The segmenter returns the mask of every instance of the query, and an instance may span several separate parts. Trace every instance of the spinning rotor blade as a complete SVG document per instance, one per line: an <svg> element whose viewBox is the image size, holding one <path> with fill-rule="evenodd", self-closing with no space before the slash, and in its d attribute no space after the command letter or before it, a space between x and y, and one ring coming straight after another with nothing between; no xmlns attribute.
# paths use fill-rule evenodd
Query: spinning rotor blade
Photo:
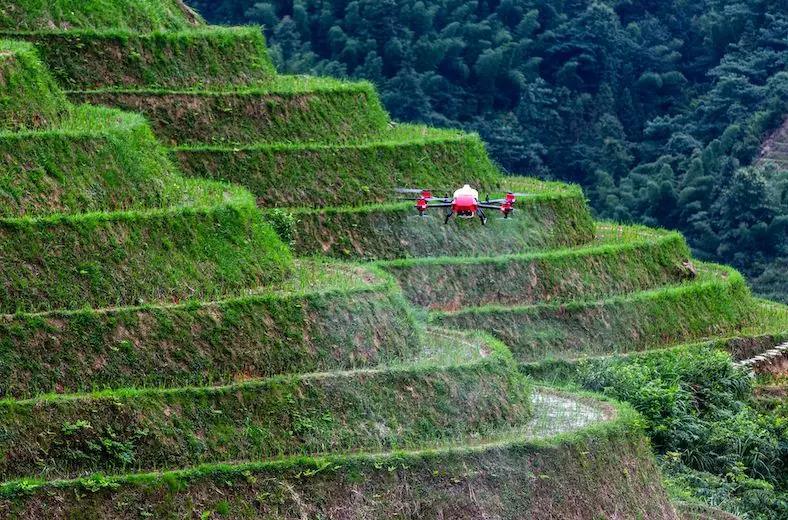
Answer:
<svg viewBox="0 0 788 520"><path fill-rule="evenodd" d="M446 197L446 198L433 195L436 190L424 189L398 188L393 191L406 196L402 198L409 200L417 200L424 199L430 201L436 200L448 202L453 199Z"/></svg>
<svg viewBox="0 0 788 520"><path fill-rule="evenodd" d="M507 200L505 196L504 198L491 199L488 198L483 202L492 204L493 203L498 204L505 203ZM523 198L528 197L534 194L524 193L507 192L506 196L507 195L511 195L517 198Z"/></svg>

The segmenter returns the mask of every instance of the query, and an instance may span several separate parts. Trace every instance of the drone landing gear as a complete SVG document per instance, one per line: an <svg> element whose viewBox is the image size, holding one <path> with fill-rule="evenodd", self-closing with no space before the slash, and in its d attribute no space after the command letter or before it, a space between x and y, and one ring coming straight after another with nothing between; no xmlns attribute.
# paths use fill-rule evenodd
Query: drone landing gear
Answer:
<svg viewBox="0 0 788 520"><path fill-rule="evenodd" d="M482 225L486 225L487 217L482 209L478 209L476 213L480 219ZM449 211L446 215L444 221L445 226L455 214L453 211ZM467 217L461 213L459 217L466 218L472 218L472 214Z"/></svg>

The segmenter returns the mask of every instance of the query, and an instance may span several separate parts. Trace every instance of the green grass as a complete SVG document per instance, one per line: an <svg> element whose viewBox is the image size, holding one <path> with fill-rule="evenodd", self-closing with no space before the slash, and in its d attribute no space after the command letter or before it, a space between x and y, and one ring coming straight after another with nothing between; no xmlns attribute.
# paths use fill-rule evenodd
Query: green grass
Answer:
<svg viewBox="0 0 788 520"><path fill-rule="evenodd" d="M0 447L0 481L20 479L0 485L0 517L133 518L142 517L321 518L346 508L367 519L399 517L503 518L664 517L671 509L657 480L638 416L625 406L601 406L608 419L553 437L527 438L524 427L531 412L530 385L514 362L648 349L753 329L773 331L734 347L744 352L782 333L783 310L761 304L755 314L747 287L735 271L703 265L699 279L683 283L689 251L679 234L607 225L595 229L579 187L508 178L506 188L526 193L512 219L443 224L439 215L419 220L410 203L388 203L391 188L405 184L443 190L471 181L485 190L500 189L502 179L477 136L391 124L371 84L291 76L275 78L259 29L206 28L176 0L29 0L0 3L0 33L33 41L71 98L142 112L192 179L181 179L141 118L103 109L71 109L25 43L0 48L0 168L0 278ZM390 273L316 260L296 262L268 222L294 243L296 254L393 261L381 264L397 276L412 300L428 308L467 309L431 314L431 321L458 329L485 329L511 345L515 356L499 340L420 327ZM545 413L534 428L547 429L563 419ZM290 231L285 214L269 207L289 208L298 223ZM232 181L252 189L251 193L215 181Z"/></svg>
<svg viewBox="0 0 788 520"><path fill-rule="evenodd" d="M36 52L30 44L2 40L0 44L0 131L15 131L27 129L36 129L49 127L59 122L68 108L68 104L65 97L48 74L38 59Z"/></svg>
<svg viewBox="0 0 788 520"><path fill-rule="evenodd" d="M712 339L691 342L668 346L652 354L657 357L663 356L682 355L708 349L723 350L729 353L734 360L746 359L788 340L788 307L782 305L755 299L752 303L751 312L743 323L732 332L724 333ZM601 355L572 359L559 359L555 358L519 364L522 371L537 380L552 384L557 383L563 384L577 377L578 366L592 367L598 364L607 362L611 356ZM653 355L649 352L626 352L612 356L617 359L631 358L635 360Z"/></svg>
<svg viewBox="0 0 788 520"><path fill-rule="evenodd" d="M88 91L70 91L71 98L83 102L113 106L142 113L147 117L159 138L170 145L230 144L237 145L257 143L305 142L345 142L379 134L388 126L388 117L373 86L367 82L344 82L332 79L301 76L278 76L271 85L217 90L137 89L108 89Z"/></svg>
<svg viewBox="0 0 788 520"><path fill-rule="evenodd" d="M240 184L251 190L264 206L323 206L358 205L391 200L397 187L423 187L450 192L465 183L470 183L482 190L492 190L500 186L501 176L497 168L492 164L480 139L476 135L407 125L399 125L375 138L352 144L305 144L255 145L243 147L199 146L178 147L172 152L183 172L188 175L223 180Z"/></svg>
<svg viewBox="0 0 788 520"><path fill-rule="evenodd" d="M225 197L221 186L180 177L142 116L88 106L72 107L41 65L29 43L5 43L9 53L0 58L10 60L14 73L5 77L7 89L15 94L5 97L5 107L14 113L7 118L12 124L0 130L0 218L35 217L44 215L170 208L203 204L216 205ZM24 118L34 122L21 125ZM235 188L228 191L241 193Z"/></svg>
<svg viewBox="0 0 788 520"><path fill-rule="evenodd" d="M574 432L533 439L514 436L486 442L484 438L458 445L411 451L398 451L375 454L338 454L321 457L293 457L276 461L229 465L206 465L178 471L109 477L98 475L76 480L45 482L29 479L0 486L0 512L9 518L24 518L41 509L65 517L76 515L95 519L146 516L165 519L195 517L217 511L217 504L240 520L264 517L291 519L326 517L347 507L369 519L392 519L401 513L404 504L420 504L421 516L447 515L453 518L572 518L581 510L593 519L620 515L627 518L661 518L671 507L660 484L648 445L643 441L638 416L626 405L614 405L614 418Z"/></svg>
<svg viewBox="0 0 788 520"><path fill-rule="evenodd" d="M213 206L72 215L56 215L39 218L0 218L0 240L5 248L0 268L0 276L4 281L0 294L0 313L31 312L89 307L97 308L153 302L173 302L197 299L215 299L234 294L241 294L251 288L284 278L291 267L290 253L270 226L262 221L252 199L246 192L220 185L213 192Z"/></svg>
<svg viewBox="0 0 788 520"><path fill-rule="evenodd" d="M509 346L519 362L528 362L551 358L573 358L589 355L611 354L662 347L674 343L733 333L746 324L752 313L752 299L743 278L735 271L723 267L706 266L697 280L670 287L594 301L507 307L487 305L449 313L433 312L429 321L442 326L489 331Z"/></svg>
<svg viewBox="0 0 788 520"><path fill-rule="evenodd" d="M10 38L27 40L35 44L42 58L60 85L72 90L114 87L133 88L167 87L172 88L210 88L256 84L270 81L274 78L275 70L268 56L264 38L259 27L230 28L226 27L202 27L194 29L158 32L144 34L127 30L77 30L25 32L21 31L0 31L0 35Z"/></svg>
<svg viewBox="0 0 788 520"><path fill-rule="evenodd" d="M55 129L15 132L0 132L0 217L33 216L61 213L128 210L165 207L185 203L184 192L195 183L181 178L142 117L113 110L84 106L76 109Z"/></svg>
<svg viewBox="0 0 788 520"><path fill-rule="evenodd" d="M518 203L518 209L508 221L493 214L484 228L477 219L472 221L456 220L444 226L442 213L432 214L425 218L419 218L410 202L350 207L313 209L295 208L291 211L299 221L294 238L294 251L301 255L323 254L338 258L376 260L417 257L454 255L463 256L484 256L519 253L524 251L581 245L593 240L594 226L581 191L575 187L565 187L557 191L550 185L545 186L535 181L528 181L530 185L541 189Z"/></svg>
<svg viewBox="0 0 788 520"><path fill-rule="evenodd" d="M152 387L207 386L281 374L349 370L413 360L421 348L419 329L392 278L383 272L323 262L299 262L288 281L261 288L251 295L214 302L194 302L175 305L150 305L97 311L89 309L33 315L19 314L0 321L0 396L26 398L49 392L80 392L127 387Z"/></svg>
<svg viewBox="0 0 788 520"><path fill-rule="evenodd" d="M494 350L486 357L477 356L473 362L449 367L426 364L384 369L325 374L281 376L220 387L105 391L100 393L45 397L24 401L0 400L0 423L4 426L0 449L5 455L0 463L0 481L24 477L69 478L104 472L147 471L231 460L257 460L290 455L326 453L334 451L413 449L425 444L444 442L524 424L530 415L530 386L508 357L497 357Z"/></svg>
<svg viewBox="0 0 788 520"><path fill-rule="evenodd" d="M0 275L4 281L0 294L0 313L29 312L141 304L147 302L168 302L242 294L252 287L284 279L292 264L290 252L257 210L253 196L237 187L178 177L141 117L104 109L72 109L41 66L29 44L8 43L0 60L11 60L10 73L3 78L8 91L17 95L8 97L4 108L23 118L0 132L0 166L5 166L0 177L0 240L3 246ZM39 114L48 128L20 131L29 98L40 97L30 114ZM53 111L68 111L69 117L56 126L45 115Z"/></svg>
<svg viewBox="0 0 788 520"><path fill-rule="evenodd" d="M102 29L106 28L142 31L181 29L202 23L201 19L193 13L185 10L185 4L180 0L0 0L0 28L8 30L36 30L81 28Z"/></svg>
<svg viewBox="0 0 788 520"><path fill-rule="evenodd" d="M745 330L745 332L775 332L788 331L788 305L761 299L755 299L755 316L750 320L750 324Z"/></svg>
<svg viewBox="0 0 788 520"><path fill-rule="evenodd" d="M690 258L690 252L682 236L677 233L655 231L644 228L601 225L598 230L599 237L593 244L577 248L558 249L542 252L486 257L441 257L395 260L378 264L397 278L407 298L416 305L435 310L457 310L461 308L492 304L507 305L521 305L608 297L615 294L645 290L678 282L691 275L684 264Z"/></svg>

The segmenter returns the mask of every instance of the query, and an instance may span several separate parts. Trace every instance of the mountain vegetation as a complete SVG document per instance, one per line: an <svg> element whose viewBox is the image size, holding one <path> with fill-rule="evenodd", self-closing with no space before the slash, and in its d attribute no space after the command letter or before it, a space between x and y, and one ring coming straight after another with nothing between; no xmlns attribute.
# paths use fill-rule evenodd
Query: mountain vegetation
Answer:
<svg viewBox="0 0 788 520"><path fill-rule="evenodd" d="M699 258L732 263L748 275L758 293L787 301L788 247L788 171L765 163L752 166L764 138L782 123L788 113L788 3L784 0L674 0L657 2L646 0L329 0L190 0L191 4L212 22L264 25L272 56L280 71L369 79L380 89L385 106L396 119L475 131L483 137L493 158L507 171L581 183L597 215L603 218L681 229Z"/></svg>
<svg viewBox="0 0 788 520"><path fill-rule="evenodd" d="M784 191L779 167L788 163L788 133L778 64L786 43L778 29L758 40L786 9L780 2L761 2L747 12L754 17L726 37L741 13L714 2L692 5L489 2L357 2L223 3L201 6L217 20L268 22L280 70L362 76L346 59L320 57L325 44L355 33L365 58L377 46L384 100L371 82L277 73L260 27L212 27L180 0L0 0L0 374L0 518L18 520L260 519L523 519L786 520L788 507L788 305L755 298L738 270L694 258L689 243L675 230L595 220L585 196L594 197L597 215L685 229L704 258L729 256L763 273L759 284L780 294ZM438 193L467 181L493 197L518 192L515 214L448 221L434 209L419 217L411 201L393 196L395 186L428 186ZM773 50L746 69L766 71L750 78L741 64L729 74L755 84L746 96L708 73L766 46ZM706 217L717 244L704 250L685 222L686 195ZM392 121L384 106L399 116L458 129ZM492 161L479 135L462 130L477 130L501 156ZM537 176L506 175L494 162ZM402 72L414 80L385 86ZM355 29L341 29L356 8ZM429 41L447 48L432 56ZM719 56L706 55L719 38Z"/></svg>

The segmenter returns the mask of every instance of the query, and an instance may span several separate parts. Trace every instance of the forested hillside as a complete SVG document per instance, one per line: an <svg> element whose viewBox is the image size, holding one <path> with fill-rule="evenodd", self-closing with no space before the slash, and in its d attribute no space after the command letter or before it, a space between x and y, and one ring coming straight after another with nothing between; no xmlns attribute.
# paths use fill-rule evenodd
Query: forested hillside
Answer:
<svg viewBox="0 0 788 520"><path fill-rule="evenodd" d="M788 171L767 165L749 168L764 139L788 117L788 1L782 0L615 1L491 0L190 0L211 22L264 25L275 60L281 72L369 78L380 88L386 106L396 119L474 130L482 134L494 158L508 171L580 183L585 188L599 217L681 229L699 257L733 263L749 275L757 291L772 298L787 300Z"/></svg>

